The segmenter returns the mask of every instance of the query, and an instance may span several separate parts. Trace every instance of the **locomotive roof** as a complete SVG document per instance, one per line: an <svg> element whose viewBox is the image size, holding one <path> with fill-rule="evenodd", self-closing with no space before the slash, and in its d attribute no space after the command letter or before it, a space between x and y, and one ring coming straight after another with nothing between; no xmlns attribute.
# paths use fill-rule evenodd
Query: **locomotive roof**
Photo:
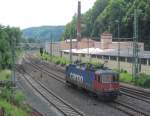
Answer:
<svg viewBox="0 0 150 116"><path fill-rule="evenodd" d="M96 69L95 74L103 74L110 73L108 74L112 73L116 73L114 72L110 69L105 69L107 70L101 69L98 70L97 71Z"/></svg>

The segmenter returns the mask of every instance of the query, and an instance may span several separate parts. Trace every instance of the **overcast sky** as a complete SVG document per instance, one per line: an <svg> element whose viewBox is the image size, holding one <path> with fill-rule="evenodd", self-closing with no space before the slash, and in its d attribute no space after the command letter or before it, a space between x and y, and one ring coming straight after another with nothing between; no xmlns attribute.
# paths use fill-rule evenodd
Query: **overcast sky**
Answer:
<svg viewBox="0 0 150 116"><path fill-rule="evenodd" d="M78 0L0 0L0 24L5 25L16 26L21 28L21 29L29 27L47 25L64 25L70 21L71 21L72 17L77 11L77 6ZM96 0L81 0L81 11L82 13L86 12L89 8L91 8Z"/></svg>

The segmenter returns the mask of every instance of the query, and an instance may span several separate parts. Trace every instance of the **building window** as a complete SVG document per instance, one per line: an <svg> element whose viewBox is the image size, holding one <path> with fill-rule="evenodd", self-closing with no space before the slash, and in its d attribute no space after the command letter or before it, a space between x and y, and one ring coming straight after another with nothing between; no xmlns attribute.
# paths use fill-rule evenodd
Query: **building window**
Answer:
<svg viewBox="0 0 150 116"><path fill-rule="evenodd" d="M120 57L120 61L126 62L125 61L125 57Z"/></svg>
<svg viewBox="0 0 150 116"><path fill-rule="evenodd" d="M104 59L109 59L109 56L104 56Z"/></svg>
<svg viewBox="0 0 150 116"><path fill-rule="evenodd" d="M147 63L147 59L143 58L141 58L141 64L142 64L146 65Z"/></svg>
<svg viewBox="0 0 150 116"><path fill-rule="evenodd" d="M91 55L92 58L96 58L96 55L92 54L94 55Z"/></svg>
<svg viewBox="0 0 150 116"><path fill-rule="evenodd" d="M97 55L97 58L102 59L102 56L101 55Z"/></svg>
<svg viewBox="0 0 150 116"><path fill-rule="evenodd" d="M110 60L117 60L117 57L115 56L110 56Z"/></svg>
<svg viewBox="0 0 150 116"><path fill-rule="evenodd" d="M132 57L128 57L127 60L127 62L132 63Z"/></svg>
<svg viewBox="0 0 150 116"><path fill-rule="evenodd" d="M85 57L85 54L81 54L82 57Z"/></svg>

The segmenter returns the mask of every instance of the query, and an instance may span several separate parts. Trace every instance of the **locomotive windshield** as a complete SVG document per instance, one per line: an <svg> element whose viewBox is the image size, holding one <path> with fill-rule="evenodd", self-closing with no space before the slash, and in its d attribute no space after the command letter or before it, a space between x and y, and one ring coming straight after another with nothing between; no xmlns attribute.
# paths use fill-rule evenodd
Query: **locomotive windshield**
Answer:
<svg viewBox="0 0 150 116"><path fill-rule="evenodd" d="M117 74L103 74L101 75L102 81L102 83L107 83L118 82L119 79L119 75Z"/></svg>

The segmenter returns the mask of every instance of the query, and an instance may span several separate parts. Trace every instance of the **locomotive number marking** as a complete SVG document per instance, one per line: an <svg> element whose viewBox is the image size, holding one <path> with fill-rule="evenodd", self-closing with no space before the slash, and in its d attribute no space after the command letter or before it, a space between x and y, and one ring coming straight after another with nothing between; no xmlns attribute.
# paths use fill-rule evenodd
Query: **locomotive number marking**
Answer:
<svg viewBox="0 0 150 116"><path fill-rule="evenodd" d="M70 78L77 81L81 83L83 82L83 76L72 73L70 73Z"/></svg>

